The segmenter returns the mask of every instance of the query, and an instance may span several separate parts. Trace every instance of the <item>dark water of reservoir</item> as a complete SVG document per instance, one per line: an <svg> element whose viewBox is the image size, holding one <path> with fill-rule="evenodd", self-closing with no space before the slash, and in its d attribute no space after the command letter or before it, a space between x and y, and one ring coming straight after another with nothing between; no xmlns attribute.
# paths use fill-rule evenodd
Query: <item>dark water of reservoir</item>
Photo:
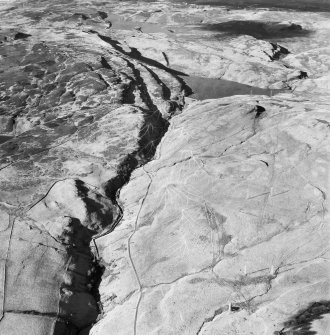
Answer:
<svg viewBox="0 0 330 335"><path fill-rule="evenodd" d="M251 7L260 8L279 9L283 9L301 11L305 11L326 12L330 11L330 0L172 0L175 2L183 2L191 4L209 5L216 6L225 6L229 8L246 8Z"/></svg>
<svg viewBox="0 0 330 335"><path fill-rule="evenodd" d="M182 76L182 78L191 89L194 93L189 97L200 100L221 98L236 95L263 95L272 96L279 93L285 92L289 92L288 90L280 89L266 89L255 87L248 85L232 81L220 79L207 78L194 76Z"/></svg>
<svg viewBox="0 0 330 335"><path fill-rule="evenodd" d="M224 22L211 24L203 24L198 27L199 29L209 31L214 33L227 34L231 36L236 35L249 35L254 37L258 39L273 40L290 38L299 37L309 37L313 32L307 29L303 29L300 25L291 23L291 24L282 23L276 22L267 22L247 20L244 21L238 20Z"/></svg>

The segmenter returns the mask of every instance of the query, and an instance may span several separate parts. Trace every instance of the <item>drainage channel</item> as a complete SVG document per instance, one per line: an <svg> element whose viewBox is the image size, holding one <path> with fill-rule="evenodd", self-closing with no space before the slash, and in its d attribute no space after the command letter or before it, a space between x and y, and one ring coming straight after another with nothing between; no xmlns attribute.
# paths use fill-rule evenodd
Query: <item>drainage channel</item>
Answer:
<svg viewBox="0 0 330 335"><path fill-rule="evenodd" d="M102 314L102 305L100 299L99 288L105 268L102 264L102 259L97 246L97 239L111 233L120 223L122 219L124 210L121 206L119 200L120 192L123 186L129 182L131 175L135 169L142 167L153 159L158 145L167 131L169 126L169 121L175 110L182 110L184 106L184 101L173 101L169 100L169 96L163 100L170 102L170 109L167 118L160 112L149 94L147 86L139 70L132 61L131 58L125 57L126 64L132 70L135 80L135 86L139 88L139 93L146 108L138 107L141 111L143 116L143 122L139 132L137 149L126 156L120 164L117 170L116 176L108 181L104 186L104 192L106 197L117 209L116 217L112 220L110 224L100 231L96 231L91 235L90 231L86 232L84 244L89 250L84 252L87 258L87 262L93 270L89 280L90 293L97 303L97 314L92 317L92 321L80 328L76 325L67 320L58 318L53 333L55 335L88 335L93 324L99 319ZM77 306L77 310L74 311L80 319L86 312L87 307L81 307ZM187 85L180 80L181 86L181 93L185 95L190 92L190 88L187 89ZM83 192L83 185L78 185L80 181L76 181L78 188ZM79 229L86 229L79 225ZM95 307L93 311L88 313L95 313ZM143 61L140 65L145 66Z"/></svg>

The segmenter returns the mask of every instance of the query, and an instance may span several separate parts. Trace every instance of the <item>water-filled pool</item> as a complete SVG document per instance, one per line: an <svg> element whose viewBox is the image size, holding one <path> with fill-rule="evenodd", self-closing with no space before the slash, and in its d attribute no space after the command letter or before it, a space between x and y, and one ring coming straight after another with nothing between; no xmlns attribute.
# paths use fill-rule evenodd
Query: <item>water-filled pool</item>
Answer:
<svg viewBox="0 0 330 335"><path fill-rule="evenodd" d="M193 94L189 97L200 100L221 98L230 96L235 95L263 95L272 96L279 93L289 91L282 89L265 89L252 86L232 81L220 79L207 78L194 76L184 76L182 78L192 90Z"/></svg>

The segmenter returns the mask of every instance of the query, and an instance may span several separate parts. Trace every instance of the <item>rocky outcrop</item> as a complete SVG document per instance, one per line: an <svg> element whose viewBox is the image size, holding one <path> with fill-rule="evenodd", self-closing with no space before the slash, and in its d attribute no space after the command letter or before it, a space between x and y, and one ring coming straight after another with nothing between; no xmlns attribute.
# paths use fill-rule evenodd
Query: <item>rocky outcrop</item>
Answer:
<svg viewBox="0 0 330 335"><path fill-rule="evenodd" d="M13 33L9 31L2 43L1 141L1 178L0 182L1 206L1 275L1 333L12 334L86 334L102 311L98 288L104 268L101 261L96 238L110 233L122 218L122 208L117 202L117 192L128 180L133 169L143 164L153 155L159 141L168 125L167 119L182 108L183 81L167 68L141 61L114 47L121 44L114 40L113 47L93 34L70 30L70 25L88 17L75 15L67 17L67 25L63 25L60 33L45 41L35 33ZM4 12L8 25L12 16ZM22 11L22 18L28 14Z"/></svg>

